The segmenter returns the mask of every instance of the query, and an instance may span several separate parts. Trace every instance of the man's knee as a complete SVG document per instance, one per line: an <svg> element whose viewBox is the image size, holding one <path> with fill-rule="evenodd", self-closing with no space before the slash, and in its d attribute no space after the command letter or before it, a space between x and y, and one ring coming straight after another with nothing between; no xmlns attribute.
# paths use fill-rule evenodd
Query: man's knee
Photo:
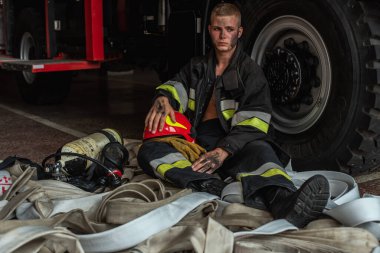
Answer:
<svg viewBox="0 0 380 253"><path fill-rule="evenodd" d="M244 149L246 149L244 154L255 154L255 157L261 158L264 162L268 161L276 163L284 167L285 166L290 162L290 157L288 153L284 151L281 147L274 143L269 141L258 140L258 141L251 142L246 145Z"/></svg>
<svg viewBox="0 0 380 253"><path fill-rule="evenodd" d="M253 141L246 144L243 149L243 152L253 152L251 151L260 152L264 152L273 150L271 146L268 142L261 140L255 140L257 141Z"/></svg>
<svg viewBox="0 0 380 253"><path fill-rule="evenodd" d="M156 151L160 149L162 145L162 143L154 142L144 142L139 149L137 156L137 160L140 167L145 173L153 177L156 177L154 170L151 165L150 162L155 159L154 155Z"/></svg>
<svg viewBox="0 0 380 253"><path fill-rule="evenodd" d="M267 160L271 160L275 158L277 158L276 153L272 147L268 142L260 140L258 140L246 144L244 148L243 148L241 152L243 157L254 157L255 160L262 160L260 159Z"/></svg>
<svg viewBox="0 0 380 253"><path fill-rule="evenodd" d="M240 151L239 155L235 159L243 165L239 167L248 167L243 169L247 171L257 169L263 165L267 163L274 163L281 167L284 165L280 160L276 152L273 148L271 144L265 141L258 140L246 144L244 148Z"/></svg>
<svg viewBox="0 0 380 253"><path fill-rule="evenodd" d="M150 143L143 143L139 149L137 156L138 163L146 161L150 159L149 152L149 151L151 148L149 144Z"/></svg>

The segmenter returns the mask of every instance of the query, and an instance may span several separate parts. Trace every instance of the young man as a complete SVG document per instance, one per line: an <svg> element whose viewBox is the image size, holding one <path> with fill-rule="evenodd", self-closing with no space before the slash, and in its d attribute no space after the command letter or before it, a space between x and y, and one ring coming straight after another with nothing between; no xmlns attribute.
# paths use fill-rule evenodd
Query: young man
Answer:
<svg viewBox="0 0 380 253"><path fill-rule="evenodd" d="M324 208L329 197L329 182L322 176L317 175L308 180L297 191L283 167L289 160L288 156L270 142L267 135L271 117L271 105L269 87L261 69L242 49L239 40L243 33L240 10L234 5L227 3L219 3L212 11L208 29L214 48L207 57L195 57L171 80L157 87L157 94L153 105L146 118L146 130L153 134L162 131L167 116L176 121L174 112L178 111L186 115L196 130L196 142L208 151L193 163L189 161L175 148L167 143L150 141L143 144L138 155L139 164L147 173L172 182L178 186L219 195L226 184L215 175L216 173L222 178L231 177L242 182L244 200L246 205L258 208L267 208L275 218L284 218L298 227L302 227L319 216Z"/></svg>

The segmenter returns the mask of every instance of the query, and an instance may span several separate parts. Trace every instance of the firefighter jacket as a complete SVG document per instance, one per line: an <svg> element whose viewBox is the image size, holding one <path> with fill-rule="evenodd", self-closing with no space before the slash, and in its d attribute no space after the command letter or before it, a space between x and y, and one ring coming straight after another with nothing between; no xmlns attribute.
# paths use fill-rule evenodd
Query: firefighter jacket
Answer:
<svg viewBox="0 0 380 253"><path fill-rule="evenodd" d="M192 58L189 64L182 68L175 77L156 88L157 96L166 96L175 110L185 114L195 128L200 124L204 112L208 105L209 93L215 88L216 109L219 120L226 134L219 142L217 146L224 149L232 155L243 148L249 142L260 139L266 139L271 118L271 109L270 92L266 79L262 70L248 55L244 53L240 44L238 44L230 63L220 78L215 76L215 71L216 63L215 54L213 50L208 56Z"/></svg>

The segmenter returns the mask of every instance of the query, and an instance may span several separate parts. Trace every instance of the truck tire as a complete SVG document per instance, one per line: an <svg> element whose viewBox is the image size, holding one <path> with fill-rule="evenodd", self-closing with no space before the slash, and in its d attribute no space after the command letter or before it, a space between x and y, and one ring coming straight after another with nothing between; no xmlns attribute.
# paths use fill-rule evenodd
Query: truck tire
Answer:
<svg viewBox="0 0 380 253"><path fill-rule="evenodd" d="M380 160L380 29L380 3L376 1L362 0L255 0L241 2L245 29L244 43L248 52L262 67L270 84L273 107L272 121L277 142L290 153L293 159L293 167L297 170L311 170L320 169L335 170L353 174L368 172L379 168Z"/></svg>
<svg viewBox="0 0 380 253"><path fill-rule="evenodd" d="M21 96L28 103L41 105L62 103L67 96L70 90L71 78L72 76L70 72L38 73L38 74L27 71L16 72L16 78ZM44 26L40 15L31 8L28 8L21 11L16 21L15 28L15 32L13 40L13 48L14 56L26 60L41 59L45 59L44 50Z"/></svg>

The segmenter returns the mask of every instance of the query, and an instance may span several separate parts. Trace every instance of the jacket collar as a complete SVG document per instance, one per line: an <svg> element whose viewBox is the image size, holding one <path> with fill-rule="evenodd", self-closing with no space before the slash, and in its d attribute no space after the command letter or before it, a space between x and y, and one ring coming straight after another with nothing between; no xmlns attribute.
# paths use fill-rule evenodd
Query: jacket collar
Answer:
<svg viewBox="0 0 380 253"><path fill-rule="evenodd" d="M242 46L239 40L238 42L235 51L230 62L230 63L225 71L225 72L229 69L235 67L236 67L237 63L238 63L238 59L240 55L242 50ZM211 49L209 54L208 57L208 66L212 66L215 70L216 60L215 49Z"/></svg>
<svg viewBox="0 0 380 253"><path fill-rule="evenodd" d="M238 60L242 50L242 45L238 42L236 48L229 65L228 66L224 72L221 77L221 81L217 82L216 87L217 88L224 87L225 91L230 91L235 90L239 88L239 83L238 64ZM209 76L215 77L215 72L216 60L215 51L213 50L212 49L208 57L208 71Z"/></svg>

